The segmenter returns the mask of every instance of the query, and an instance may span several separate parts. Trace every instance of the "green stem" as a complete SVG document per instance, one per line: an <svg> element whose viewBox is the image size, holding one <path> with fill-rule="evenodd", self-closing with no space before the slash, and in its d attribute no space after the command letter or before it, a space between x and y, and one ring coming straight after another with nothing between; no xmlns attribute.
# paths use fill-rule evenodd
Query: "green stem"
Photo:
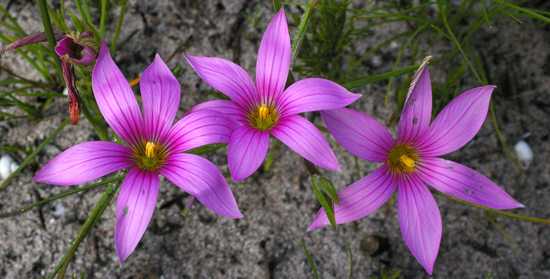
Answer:
<svg viewBox="0 0 550 279"><path fill-rule="evenodd" d="M466 63L468 67L478 81L482 83L486 84L488 83L487 79L478 72L473 64L463 49L460 43L453 32L448 22L445 12L442 12L441 15L443 23L449 35L451 41L459 51ZM503 150L505 155L513 162L518 172L522 172L521 163L520 165L519 160L514 153L510 151L505 139L504 135L501 133L496 115L494 111L494 107L491 103L489 116L494 128L496 136Z"/></svg>
<svg viewBox="0 0 550 279"><path fill-rule="evenodd" d="M528 222L544 224L550 225L550 219L546 219L542 218L527 216L506 211L503 211L494 209L480 205L475 204L461 200L445 195L446 197L452 201L460 204L482 209L493 214L503 216L512 219Z"/></svg>
<svg viewBox="0 0 550 279"><path fill-rule="evenodd" d="M348 279L352 279L353 277L353 255L352 251L351 246L348 240L345 240L346 254L347 254L348 262Z"/></svg>
<svg viewBox="0 0 550 279"><path fill-rule="evenodd" d="M351 90L360 88L368 84L397 77L409 73L413 73L417 70L419 65L411 65L400 68L395 69L384 73L371 75L363 77L353 80L345 82L343 86Z"/></svg>
<svg viewBox="0 0 550 279"><path fill-rule="evenodd" d="M120 8L119 17L115 28L115 32L112 40L111 43L110 49L111 53L114 53L116 49L116 46L121 30L123 24L126 11L127 4L127 0L120 0Z"/></svg>
<svg viewBox="0 0 550 279"><path fill-rule="evenodd" d="M68 190L51 196L34 203L25 206L10 212L0 214L0 218L6 218L15 216L23 214L35 208L40 207L51 202L79 193L84 193L97 188L103 186L112 182L116 182L120 181L123 177L116 176L112 176L100 182L95 183L80 187L72 188Z"/></svg>
<svg viewBox="0 0 550 279"><path fill-rule="evenodd" d="M69 119L65 119L42 143L38 146L35 149L29 156L27 156L17 169L12 173L4 180L0 184L0 191L5 190L12 180L25 168L31 163L32 163L35 158L41 151L47 145L58 135L69 122Z"/></svg>
<svg viewBox="0 0 550 279"><path fill-rule="evenodd" d="M307 262L310 267L313 274L313 276L311 276L315 279L319 279L320 278L317 266L314 260L312 255L309 251L306 244L304 239L302 239L300 243L303 249L304 253L306 257Z"/></svg>
<svg viewBox="0 0 550 279"><path fill-rule="evenodd" d="M62 73L61 69L60 62L55 52L56 41L51 22L48 10L48 5L45 0L38 0L39 9L44 29L48 42L49 49L54 60L55 68L57 74L60 79L62 78Z"/></svg>
<svg viewBox="0 0 550 279"><path fill-rule="evenodd" d="M100 7L100 19L99 34L101 39L103 41L106 28L106 22L108 11L107 12L108 1L106 0L101 0Z"/></svg>
<svg viewBox="0 0 550 279"><path fill-rule="evenodd" d="M109 185L102 195L96 206L93 208L85 222L81 227L76 237L67 251L61 260L57 265L53 273L49 274L47 278L52 279L58 274L58 278L65 278L65 273L68 266L71 260L74 256L78 248L81 243L90 232L93 227L100 218L113 199L116 193L118 186Z"/></svg>
<svg viewBox="0 0 550 279"><path fill-rule="evenodd" d="M315 7L317 3L317 0L310 0L307 4L306 9L304 13L301 18L296 35L295 34L294 39L292 45L292 61L296 61L297 55L298 55L301 44L305 35L311 14Z"/></svg>
<svg viewBox="0 0 550 279"><path fill-rule="evenodd" d="M488 81L481 77L481 76L475 68L473 64L470 60L469 58L464 51L462 47L451 28L446 17L445 12L441 12L441 14L442 20L451 41L459 51L463 57L463 58L477 80L484 83L488 83L486 82Z"/></svg>
<svg viewBox="0 0 550 279"><path fill-rule="evenodd" d="M526 8L510 3L506 1L498 0L494 1L509 8L516 10L529 16L529 17L537 19L542 21L548 24L550 23L550 18L546 17L543 15L539 13L534 10Z"/></svg>
<svg viewBox="0 0 550 279"><path fill-rule="evenodd" d="M273 0L273 7L275 11L276 12L280 10L282 6L282 4L280 0Z"/></svg>

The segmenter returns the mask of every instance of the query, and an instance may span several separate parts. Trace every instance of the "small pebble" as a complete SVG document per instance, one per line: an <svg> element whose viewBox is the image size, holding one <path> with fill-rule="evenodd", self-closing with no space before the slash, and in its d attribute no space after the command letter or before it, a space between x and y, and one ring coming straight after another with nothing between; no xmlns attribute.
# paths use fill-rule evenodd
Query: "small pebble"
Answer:
<svg viewBox="0 0 550 279"><path fill-rule="evenodd" d="M11 168L13 161L13 159L8 155L2 155L2 157L0 159L0 179L5 179L10 175L12 171Z"/></svg>
<svg viewBox="0 0 550 279"><path fill-rule="evenodd" d="M58 203L60 204L56 204L53 208L52 215L57 216L55 217L60 217L64 216L66 210L62 203Z"/></svg>
<svg viewBox="0 0 550 279"><path fill-rule="evenodd" d="M523 164L524 168L528 168L528 167L533 159L533 152L531 148L526 141L522 140L519 140L514 147L514 149L518 158L521 162Z"/></svg>
<svg viewBox="0 0 550 279"><path fill-rule="evenodd" d="M382 58L380 56L376 55L374 56L372 56L371 61L372 65L376 67L379 67L382 63Z"/></svg>
<svg viewBox="0 0 550 279"><path fill-rule="evenodd" d="M15 172L19 167L19 165L17 163L13 162L12 163L10 167L11 173Z"/></svg>

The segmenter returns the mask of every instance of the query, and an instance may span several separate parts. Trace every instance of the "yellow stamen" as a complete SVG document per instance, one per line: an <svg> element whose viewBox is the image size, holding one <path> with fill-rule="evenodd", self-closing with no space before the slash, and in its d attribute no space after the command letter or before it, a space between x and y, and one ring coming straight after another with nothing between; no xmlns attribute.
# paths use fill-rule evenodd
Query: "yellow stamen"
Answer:
<svg viewBox="0 0 550 279"><path fill-rule="evenodd" d="M417 151L412 147L408 145L404 144L398 144L393 147L389 153L387 162L389 166L391 171L398 174L405 173L411 173L415 171L417 164L419 159Z"/></svg>
<svg viewBox="0 0 550 279"><path fill-rule="evenodd" d="M279 118L278 113L276 109L273 105L264 104L260 104L248 113L248 119L252 127L256 128L263 131L272 128L277 122Z"/></svg>
<svg viewBox="0 0 550 279"><path fill-rule="evenodd" d="M261 105L258 109L258 114L260 119L263 120L267 119L267 118L269 115L269 110L268 106L264 105Z"/></svg>
<svg viewBox="0 0 550 279"><path fill-rule="evenodd" d="M415 167L415 160L411 158L405 154L404 154L400 156L399 161L406 167L411 169Z"/></svg>
<svg viewBox="0 0 550 279"><path fill-rule="evenodd" d="M148 158L152 158L154 157L156 152L157 146L155 143L151 142L146 142L145 149L145 156Z"/></svg>

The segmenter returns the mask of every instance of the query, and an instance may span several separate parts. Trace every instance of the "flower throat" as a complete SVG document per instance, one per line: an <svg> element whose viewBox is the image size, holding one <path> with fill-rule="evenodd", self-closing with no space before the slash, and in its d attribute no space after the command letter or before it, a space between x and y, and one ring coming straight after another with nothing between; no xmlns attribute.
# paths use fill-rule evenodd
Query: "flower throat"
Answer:
<svg viewBox="0 0 550 279"><path fill-rule="evenodd" d="M393 147L389 153L387 162L392 172L397 174L408 173L412 173L416 168L417 163L419 158L416 150L408 145L404 144L398 144Z"/></svg>
<svg viewBox="0 0 550 279"><path fill-rule="evenodd" d="M158 169L163 165L166 158L166 148L162 144L156 143L150 141L146 141L132 148L133 152L133 158L137 165L140 169L150 171L154 171Z"/></svg>
<svg viewBox="0 0 550 279"><path fill-rule="evenodd" d="M279 118L279 115L275 107L272 105L261 104L251 111L248 115L248 120L251 126L258 129L262 131L267 130L273 127L277 122Z"/></svg>

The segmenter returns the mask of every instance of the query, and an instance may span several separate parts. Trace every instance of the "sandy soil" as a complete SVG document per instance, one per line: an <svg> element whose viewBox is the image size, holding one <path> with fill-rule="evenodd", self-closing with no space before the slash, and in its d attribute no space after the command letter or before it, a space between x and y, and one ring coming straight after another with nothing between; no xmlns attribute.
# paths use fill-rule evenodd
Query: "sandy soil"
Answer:
<svg viewBox="0 0 550 279"><path fill-rule="evenodd" d="M167 182L163 182L156 213L140 245L124 265L118 264L113 247L114 207L110 207L97 227L81 246L69 271L92 278L310 278L311 274L300 242L304 240L319 267L322 278L345 278L348 271L347 246L353 255L353 278L369 278L387 269L398 269L404 278L425 278L425 273L406 248L401 238L394 207L386 207L362 221L340 226L336 231L328 229L306 234L307 225L319 207L311 192L308 175L299 157L283 146L270 173L259 173L240 184L230 183L246 218L235 221L218 218L198 204L185 216L181 215L185 195ZM472 167L492 178L527 207L518 213L550 218L550 150L548 126L550 119L549 91L550 87L550 33L548 27L527 23L521 25L502 21L491 30L482 31L478 46L486 58L488 73L498 87L494 100L503 133L512 144L529 132L527 140L535 154L534 162L522 173L503 155L488 121L474 140L460 151L447 157ZM225 57L236 61L249 70L253 70L260 37L271 14L270 2L220 0L199 2L162 0L158 1L130 1L126 27L121 36L123 41L115 58L128 77L135 77L151 60L156 52L167 59L181 44L188 53ZM496 223L481 211L456 204L443 197L437 197L444 223L444 235L434 273L434 278L550 278L550 227L498 218ZM0 278L39 278L47 274L61 257L100 195L100 190L72 197L14 218L0 220ZM20 120L0 123L0 144L36 146L58 125L65 114L65 100L60 98L41 121ZM31 176L39 165L35 164L21 175L0 197L0 210L5 211L64 190L57 187L32 183ZM200 81L183 59L183 52L179 52L169 62L170 66L181 65L183 73L179 78L182 85L182 111L207 98L204 90L211 90ZM40 164L73 144L96 138L88 122L83 121L76 127L68 127L40 156ZM375 165L356 161L340 147L335 147L344 171L326 174L341 188L367 174ZM359 90L366 95L352 107L368 112L380 119L388 119L393 108L382 105L385 92L385 86L373 85ZM9 11L20 16L25 27L39 29L37 11L29 1L12 5ZM14 57L8 56L1 61L32 78L32 73ZM221 165L226 161L222 151L208 157ZM384 30L360 43L365 44L385 36ZM384 59L382 68L391 63ZM256 19L259 26L252 27Z"/></svg>

